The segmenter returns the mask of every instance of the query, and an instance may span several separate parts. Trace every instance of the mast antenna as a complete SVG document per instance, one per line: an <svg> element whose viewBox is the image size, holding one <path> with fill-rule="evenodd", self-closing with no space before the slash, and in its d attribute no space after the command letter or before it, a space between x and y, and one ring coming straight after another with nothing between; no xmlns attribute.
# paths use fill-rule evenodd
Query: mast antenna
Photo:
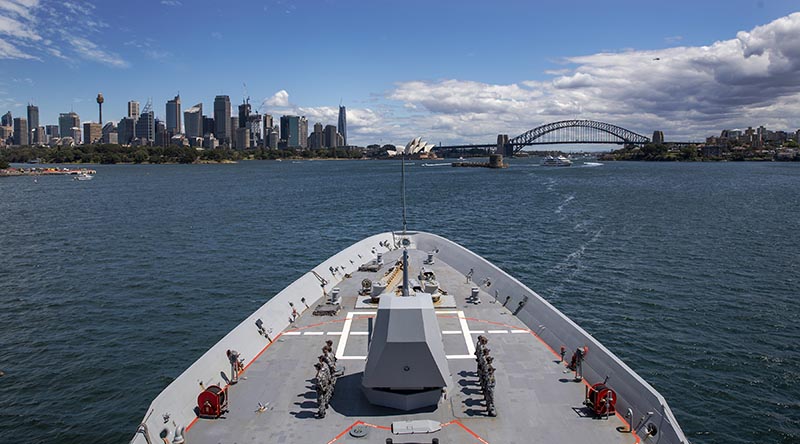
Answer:
<svg viewBox="0 0 800 444"><path fill-rule="evenodd" d="M405 149L403 149L403 153L401 157L401 182L402 204L402 222L403 234L405 237L407 224L406 213L406 201L405 178Z"/></svg>

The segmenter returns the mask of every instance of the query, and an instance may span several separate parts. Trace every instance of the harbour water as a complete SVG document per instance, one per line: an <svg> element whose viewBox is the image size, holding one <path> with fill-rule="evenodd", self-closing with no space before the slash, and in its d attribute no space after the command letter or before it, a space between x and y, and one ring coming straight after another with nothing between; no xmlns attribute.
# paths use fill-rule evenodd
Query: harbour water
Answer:
<svg viewBox="0 0 800 444"><path fill-rule="evenodd" d="M0 179L0 327L0 428L4 441L40 443L127 442L158 392L249 313L317 263L363 237L400 226L399 163L375 161L251 162L229 165L98 166L94 181L78 182L62 177ZM796 301L800 279L800 163L620 163L564 168L539 167L537 159L511 159L509 169L407 167L409 226L448 237L481 255L527 284L600 340L664 395L692 443L795 443L800 441L800 310Z"/></svg>

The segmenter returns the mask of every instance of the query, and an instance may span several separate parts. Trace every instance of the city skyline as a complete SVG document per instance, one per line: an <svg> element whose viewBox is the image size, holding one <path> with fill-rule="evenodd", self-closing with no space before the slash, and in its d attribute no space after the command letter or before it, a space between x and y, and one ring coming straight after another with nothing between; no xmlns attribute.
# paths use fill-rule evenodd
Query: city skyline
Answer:
<svg viewBox="0 0 800 444"><path fill-rule="evenodd" d="M348 144L402 143L419 134L435 143L489 143L500 133L515 135L546 122L577 117L607 121L648 134L662 129L668 140L699 140L716 131L758 125L789 131L800 128L800 82L793 74L800 66L800 16L792 5L750 2L677 3L663 6L616 3L599 5L577 2L591 17L570 17L567 6L538 6L509 2L490 6L466 3L425 5L422 17L392 6L353 2L294 4L286 2L252 2L230 10L242 26L217 25L211 19L220 7L210 2L153 1L153 24L136 28L120 18L142 19L130 6L74 1L60 3L32 0L0 1L0 16L7 25L0 29L0 77L0 113L10 110L15 117L25 117L28 102L38 106L40 125L56 123L58 115L74 110L85 121L97 122L96 93L104 93L104 121L117 121L126 115L126 102L153 99L154 116L166 122L165 102L179 94L183 103L201 103L210 111L216 95L228 95L233 106L252 96L253 112L307 117L309 124L338 122L338 102L347 103ZM278 46L284 40L298 47L279 62L236 49L239 41L250 41L250 31L265 23L272 25ZM326 54L319 36L328 32L292 32L318 23L325 17L335 24L336 57ZM565 17L561 24L535 19L536 26L491 31L498 22L546 16ZM195 17L208 26L201 30L159 26L178 17ZM219 57L211 67L186 46L193 38ZM67 35L49 27L55 17L67 24L80 24L85 34ZM433 29L420 34L396 25L433 23ZM302 65L311 50L321 55L314 65ZM483 23L483 31L473 34L466 29ZM317 69L318 62L338 69ZM418 9L423 5L411 2L408 9ZM249 65L240 71L234 62Z"/></svg>

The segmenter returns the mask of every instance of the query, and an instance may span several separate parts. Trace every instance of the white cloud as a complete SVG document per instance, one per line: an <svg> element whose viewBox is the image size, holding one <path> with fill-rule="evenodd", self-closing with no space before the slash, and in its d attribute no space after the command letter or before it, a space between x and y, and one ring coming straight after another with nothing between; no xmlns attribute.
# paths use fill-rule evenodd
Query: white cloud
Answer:
<svg viewBox="0 0 800 444"><path fill-rule="evenodd" d="M161 3L162 4L168 6L181 6L182 4L182 2L178 0L162 0Z"/></svg>
<svg viewBox="0 0 800 444"><path fill-rule="evenodd" d="M0 40L0 59L19 59L38 60L42 60L35 56L26 53L20 50L16 47L10 43L4 40Z"/></svg>
<svg viewBox="0 0 800 444"><path fill-rule="evenodd" d="M289 107L289 93L285 90L280 90L270 97L263 100L262 104L269 106L276 107Z"/></svg>
<svg viewBox="0 0 800 444"><path fill-rule="evenodd" d="M32 29L26 24L13 18L4 16L0 16L0 35L5 35L13 38L36 41L41 40L41 36Z"/></svg>
<svg viewBox="0 0 800 444"><path fill-rule="evenodd" d="M550 71L551 79L504 84L490 84L466 80L412 81L399 83L388 95L390 99L399 101L410 114L402 121L430 139L457 142L492 142L497 133L508 133L511 137L541 124L566 118L581 117L607 121L647 135L655 129L665 130L668 140L701 139L724 128L766 124L774 129L794 129L800 121L800 30L800 13L795 13L746 32L739 32L734 39L715 42L708 46L608 52L566 58L570 70Z"/></svg>
<svg viewBox="0 0 800 444"><path fill-rule="evenodd" d="M78 55L85 59L94 61L118 68L127 68L129 63L115 54L106 51L100 48L94 43L84 38L76 37L69 37L68 40Z"/></svg>

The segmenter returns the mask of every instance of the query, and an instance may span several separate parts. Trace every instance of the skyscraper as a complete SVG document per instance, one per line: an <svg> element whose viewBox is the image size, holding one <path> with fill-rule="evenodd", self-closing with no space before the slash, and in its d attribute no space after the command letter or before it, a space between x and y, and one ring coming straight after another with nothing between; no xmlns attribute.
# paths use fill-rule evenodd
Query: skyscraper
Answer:
<svg viewBox="0 0 800 444"><path fill-rule="evenodd" d="M12 126L13 124L13 119L12 115L10 111L7 112L7 113L3 115L0 119L0 126Z"/></svg>
<svg viewBox="0 0 800 444"><path fill-rule="evenodd" d="M167 101L166 106L166 131L172 135L181 133L181 105L180 96L178 95L171 100Z"/></svg>
<svg viewBox="0 0 800 444"><path fill-rule="evenodd" d="M238 117L239 127L244 128L249 120L249 116L251 113L251 106L248 102L244 102L238 106Z"/></svg>
<svg viewBox="0 0 800 444"><path fill-rule="evenodd" d="M213 117L211 117L203 116L203 135L204 137L209 134L214 134L215 130L215 122Z"/></svg>
<svg viewBox="0 0 800 444"><path fill-rule="evenodd" d="M96 143L100 141L102 136L102 126L98 123L91 122L87 122L83 124L83 144L91 144Z"/></svg>
<svg viewBox="0 0 800 444"><path fill-rule="evenodd" d="M155 140L155 119L154 112L150 110L141 113L135 125L135 137L139 138L143 144L152 144Z"/></svg>
<svg viewBox="0 0 800 444"><path fill-rule="evenodd" d="M285 115L280 117L280 135L281 139L285 144L287 148L291 148L300 147L299 136L300 129L299 127L300 117L292 115Z"/></svg>
<svg viewBox="0 0 800 444"><path fill-rule="evenodd" d="M229 96L225 95L219 95L215 97L214 104L214 113L215 129L214 133L217 140L219 140L220 144L230 146L232 140L231 121L231 105Z"/></svg>
<svg viewBox="0 0 800 444"><path fill-rule="evenodd" d="M338 141L337 136L338 132L336 127L332 125L327 125L324 129L324 146L327 148L336 148L338 145Z"/></svg>
<svg viewBox="0 0 800 444"><path fill-rule="evenodd" d="M185 133L187 137L203 137L203 126L202 103L198 103L184 112Z"/></svg>
<svg viewBox="0 0 800 444"><path fill-rule="evenodd" d="M313 132L309 135L309 145L308 143L310 149L318 150L322 148L324 143L324 139L323 126L320 122L314 123L314 128Z"/></svg>
<svg viewBox="0 0 800 444"><path fill-rule="evenodd" d="M308 121L305 116L302 116L299 121L299 132L298 136L300 145L303 148L307 148L308 128Z"/></svg>
<svg viewBox="0 0 800 444"><path fill-rule="evenodd" d="M344 146L347 146L347 132L346 111L346 107L340 105L339 108L338 122L338 126L337 130L342 136L344 142Z"/></svg>
<svg viewBox="0 0 800 444"><path fill-rule="evenodd" d="M67 113L60 113L58 121L59 121L59 132L62 137L70 137L72 134L72 128L80 127L80 119L77 113L73 112Z"/></svg>
<svg viewBox="0 0 800 444"><path fill-rule="evenodd" d="M13 129L14 133L13 135L14 145L25 146L29 145L29 139L28 122L26 118L13 118Z"/></svg>
<svg viewBox="0 0 800 444"><path fill-rule="evenodd" d="M27 105L27 119L29 131L29 135L28 139L31 143L33 140L33 133L38 129L39 125L39 111L38 107L32 104Z"/></svg>
<svg viewBox="0 0 800 444"><path fill-rule="evenodd" d="M135 120L138 118L139 114L139 102L137 101L129 101L127 105L128 112L127 117L131 118Z"/></svg>
<svg viewBox="0 0 800 444"><path fill-rule="evenodd" d="M135 126L136 120L130 117L125 117L119 121L118 128L117 127L118 135L118 143L121 145L129 145L135 137Z"/></svg>

